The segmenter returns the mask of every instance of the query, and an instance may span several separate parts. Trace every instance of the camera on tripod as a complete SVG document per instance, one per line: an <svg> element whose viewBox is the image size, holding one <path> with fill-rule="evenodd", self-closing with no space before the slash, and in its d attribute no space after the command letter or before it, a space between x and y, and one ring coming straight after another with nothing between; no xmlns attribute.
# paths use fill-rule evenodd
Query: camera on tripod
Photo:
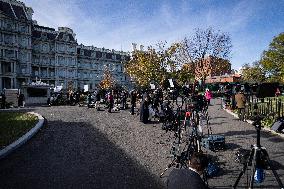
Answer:
<svg viewBox="0 0 284 189"><path fill-rule="evenodd" d="M264 181L265 177L264 170L270 168L280 187L281 188L283 188L283 185L277 173L272 166L269 157L268 153L266 150L266 148L261 146L260 141L260 131L262 126L261 121L267 116L256 116L252 119L254 120L253 125L254 125L257 132L257 140L256 144L251 146L251 150L248 156L246 151L246 153L237 153L238 158L241 163L243 163L243 168L238 177L233 187L234 188L236 188L240 180L244 173L248 170L248 166L251 166L251 172L250 179L248 184L248 188L253 188L254 183L260 183Z"/></svg>

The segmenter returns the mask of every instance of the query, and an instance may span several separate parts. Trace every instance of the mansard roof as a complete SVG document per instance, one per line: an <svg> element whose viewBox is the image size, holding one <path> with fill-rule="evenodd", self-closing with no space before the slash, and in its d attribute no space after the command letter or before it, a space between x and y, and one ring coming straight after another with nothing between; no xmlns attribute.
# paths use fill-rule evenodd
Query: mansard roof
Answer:
<svg viewBox="0 0 284 189"><path fill-rule="evenodd" d="M53 28L42 26L38 25L34 25L34 28L38 29L42 29L46 30L55 31L55 29Z"/></svg>
<svg viewBox="0 0 284 189"><path fill-rule="evenodd" d="M16 19L21 19L28 20L26 14L25 10L23 6L19 6L14 4L7 3L9 2L0 1L0 12L5 15L11 18Z"/></svg>
<svg viewBox="0 0 284 189"><path fill-rule="evenodd" d="M83 51L83 55L86 56L91 57L92 55L92 50L85 49L79 48L77 48L77 54L80 55L81 53L81 51Z"/></svg>
<svg viewBox="0 0 284 189"><path fill-rule="evenodd" d="M47 37L49 40L53 40L56 39L56 34L52 33L47 33Z"/></svg>
<svg viewBox="0 0 284 189"><path fill-rule="evenodd" d="M27 20L26 14L25 13L23 7L18 6L14 5L12 5L14 11L17 18L19 19L23 19Z"/></svg>
<svg viewBox="0 0 284 189"><path fill-rule="evenodd" d="M0 12L5 15L11 18L16 18L11 7L9 3L1 1L0 2Z"/></svg>
<svg viewBox="0 0 284 189"><path fill-rule="evenodd" d="M32 33L32 37L36 38L40 38L41 36L41 31L33 30Z"/></svg>
<svg viewBox="0 0 284 189"><path fill-rule="evenodd" d="M57 34L58 33L56 33L54 28L44 27L45 26L34 25L34 29L32 31L32 37L37 38L41 38L42 36L42 34L46 34L46 39L49 40L54 40L56 38Z"/></svg>
<svg viewBox="0 0 284 189"><path fill-rule="evenodd" d="M64 34L68 35L70 43L71 42L76 42L76 41L73 36L72 34L67 33L63 32L59 32L59 33L57 37L58 40L64 40Z"/></svg>

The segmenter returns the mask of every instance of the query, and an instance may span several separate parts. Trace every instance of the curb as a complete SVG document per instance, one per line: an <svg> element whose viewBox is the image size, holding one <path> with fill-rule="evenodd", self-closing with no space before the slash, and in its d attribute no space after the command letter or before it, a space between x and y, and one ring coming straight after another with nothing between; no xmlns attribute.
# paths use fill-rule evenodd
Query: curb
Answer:
<svg viewBox="0 0 284 189"><path fill-rule="evenodd" d="M283 138L284 138L284 134L278 133L266 127L262 127L263 130L279 136ZM230 114L236 118L238 118L238 115L230 111L231 110L224 109L226 112ZM246 120L246 122L252 125L253 121L249 120Z"/></svg>
<svg viewBox="0 0 284 189"><path fill-rule="evenodd" d="M0 150L0 159L4 158L5 157L9 154L15 150L19 147L26 143L29 139L39 131L39 129L41 129L44 124L44 119L41 115L34 112L27 112L34 115L38 117L38 123L29 131L21 137L15 141L4 148L5 149Z"/></svg>

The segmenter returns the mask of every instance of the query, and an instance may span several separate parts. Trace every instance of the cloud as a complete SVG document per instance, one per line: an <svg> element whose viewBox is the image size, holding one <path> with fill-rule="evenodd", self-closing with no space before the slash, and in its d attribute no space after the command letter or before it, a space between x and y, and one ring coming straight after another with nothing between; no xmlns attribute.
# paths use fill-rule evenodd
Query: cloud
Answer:
<svg viewBox="0 0 284 189"><path fill-rule="evenodd" d="M178 1L166 1L160 0L154 1L147 0L143 1L123 0L125 1L105 0L100 1L76 0L24 0L25 4L34 8L34 18L41 25L56 28L60 26L66 26L72 28L76 35L78 42L87 45L93 45L98 47L113 48L119 50L131 50L131 42L145 45L153 45L160 41L164 41L173 42L181 39L193 33L194 28L207 28L211 26L215 29L230 33L232 37L233 45L233 52L232 61L238 68L242 63L253 61L259 57L263 48L264 41L258 43L258 48L254 45L260 36L256 31L250 31L247 29L256 24L254 22L263 12L266 5L261 1L252 0L215 2L209 1L182 0Z"/></svg>

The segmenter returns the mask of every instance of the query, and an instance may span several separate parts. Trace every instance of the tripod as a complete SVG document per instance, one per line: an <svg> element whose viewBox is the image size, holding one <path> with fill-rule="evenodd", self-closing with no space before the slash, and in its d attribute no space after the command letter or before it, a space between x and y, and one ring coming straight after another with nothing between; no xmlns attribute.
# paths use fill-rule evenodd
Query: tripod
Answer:
<svg viewBox="0 0 284 189"><path fill-rule="evenodd" d="M233 186L234 189L236 188L241 178L248 168L248 166L252 166L251 171L250 179L248 184L249 184L248 188L251 189L253 188L255 173L257 169L264 169L268 167L270 167L271 170L280 188L283 189L283 185L277 173L271 165L271 164L268 153L266 150L266 148L261 146L260 142L261 120L265 117L257 117L253 123L254 127L255 126L257 133L257 142L254 146L253 144L251 150L249 157L244 164L243 168Z"/></svg>
<svg viewBox="0 0 284 189"><path fill-rule="evenodd" d="M181 123L180 125L181 119L181 113L182 113L181 109L183 105L183 99L180 97L178 97L176 102L177 106L177 110L176 119L178 123L177 124L177 129L175 135L176 137L171 150L171 154L173 154L173 159L172 161L167 167L160 175L161 178L167 170L173 166L175 166L178 168L187 167L187 163L185 160L183 151L182 153L180 148L181 144L181 137L182 139L181 132Z"/></svg>

